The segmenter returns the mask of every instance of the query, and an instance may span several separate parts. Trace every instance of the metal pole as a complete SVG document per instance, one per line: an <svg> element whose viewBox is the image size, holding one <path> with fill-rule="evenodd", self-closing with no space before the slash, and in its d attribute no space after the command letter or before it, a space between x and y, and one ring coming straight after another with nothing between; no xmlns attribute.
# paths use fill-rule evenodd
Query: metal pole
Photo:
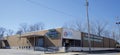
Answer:
<svg viewBox="0 0 120 55"><path fill-rule="evenodd" d="M86 11L87 19L88 31L88 42L89 48L89 52L91 52L91 46L90 33L90 29L89 18L88 11L88 7L89 3L88 5L88 0L86 0Z"/></svg>
<svg viewBox="0 0 120 55"><path fill-rule="evenodd" d="M35 42L36 44L35 39L35 35L34 38L34 52L35 50Z"/></svg>
<svg viewBox="0 0 120 55"><path fill-rule="evenodd" d="M119 35L120 38L120 23L118 23Z"/></svg>
<svg viewBox="0 0 120 55"><path fill-rule="evenodd" d="M120 27L119 29L120 25L120 22L116 22L116 23L118 26L118 30L119 34L118 32L118 37L120 37ZM116 18L119 19L118 15Z"/></svg>
<svg viewBox="0 0 120 55"><path fill-rule="evenodd" d="M113 39L115 40L114 45L115 48L116 44L115 33L113 29Z"/></svg>
<svg viewBox="0 0 120 55"><path fill-rule="evenodd" d="M114 49L116 46L116 42L115 31L115 27L113 26L112 34L114 35L112 35L114 40L115 40L114 43ZM115 24L115 26L116 26L116 25Z"/></svg>
<svg viewBox="0 0 120 55"><path fill-rule="evenodd" d="M120 38L120 28L119 27L120 27L119 23L120 25L119 21L118 23L117 26L118 24L118 29L119 31L118 35Z"/></svg>

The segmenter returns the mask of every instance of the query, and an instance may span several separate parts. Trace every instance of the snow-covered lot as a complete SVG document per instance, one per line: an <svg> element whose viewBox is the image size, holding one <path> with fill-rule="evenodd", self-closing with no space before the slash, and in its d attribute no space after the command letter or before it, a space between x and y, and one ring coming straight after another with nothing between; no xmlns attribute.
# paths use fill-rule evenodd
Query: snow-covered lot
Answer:
<svg viewBox="0 0 120 55"><path fill-rule="evenodd" d="M11 49L0 49L0 55L43 55L45 53L40 51L27 50L23 50Z"/></svg>
<svg viewBox="0 0 120 55"><path fill-rule="evenodd" d="M71 52L63 53L59 53L45 54L44 52L40 51L27 50L23 50L17 49L19 50L15 49L0 49L0 55L78 55L76 54L81 55L120 55L120 52L108 52L108 51L100 53L92 53L92 54L80 52Z"/></svg>
<svg viewBox="0 0 120 55"><path fill-rule="evenodd" d="M55 53L47 54L49 53L44 54L44 52L40 51L27 50L14 49L0 49L0 55L72 55L77 54L81 55L85 55L87 54L77 53L79 52L74 52L62 53Z"/></svg>
<svg viewBox="0 0 120 55"><path fill-rule="evenodd" d="M17 49L19 50L15 49L0 49L0 55L74 55L74 54L87 55L85 54L74 52L62 53L53 53L51 54L47 53L45 54L44 52L40 51L27 50L23 50Z"/></svg>

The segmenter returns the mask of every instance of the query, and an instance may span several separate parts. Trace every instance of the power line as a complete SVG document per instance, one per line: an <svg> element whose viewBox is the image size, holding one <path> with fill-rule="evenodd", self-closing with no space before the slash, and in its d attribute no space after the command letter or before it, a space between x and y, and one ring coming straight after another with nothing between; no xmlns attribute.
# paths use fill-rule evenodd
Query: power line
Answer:
<svg viewBox="0 0 120 55"><path fill-rule="evenodd" d="M33 4L35 4L44 8L46 8L52 11L66 15L74 18L80 18L75 16L74 16L70 14L65 13L65 12L57 10L57 9L52 8L40 3L33 1L29 0L25 0Z"/></svg>

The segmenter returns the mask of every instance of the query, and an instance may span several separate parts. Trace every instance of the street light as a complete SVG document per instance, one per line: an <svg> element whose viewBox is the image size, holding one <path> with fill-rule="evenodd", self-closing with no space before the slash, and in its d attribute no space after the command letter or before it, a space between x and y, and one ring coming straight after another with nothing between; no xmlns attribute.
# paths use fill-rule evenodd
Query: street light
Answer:
<svg viewBox="0 0 120 55"><path fill-rule="evenodd" d="M117 26L118 24L118 28L119 32L118 35L120 38L120 27L119 29L120 25L119 27L120 22L116 22ZM119 20L119 17L117 15L116 19Z"/></svg>
<svg viewBox="0 0 120 55"><path fill-rule="evenodd" d="M88 32L88 42L89 48L89 52L91 52L91 46L90 33L90 29L89 18L88 11L88 7L89 3L88 5L88 0L86 0L86 10L87 20Z"/></svg>
<svg viewBox="0 0 120 55"><path fill-rule="evenodd" d="M117 26L118 25L119 34L118 34L120 38L120 27L119 29L120 25L119 27L120 22L116 22Z"/></svg>
<svg viewBox="0 0 120 55"><path fill-rule="evenodd" d="M120 24L120 22L116 22L116 24Z"/></svg>

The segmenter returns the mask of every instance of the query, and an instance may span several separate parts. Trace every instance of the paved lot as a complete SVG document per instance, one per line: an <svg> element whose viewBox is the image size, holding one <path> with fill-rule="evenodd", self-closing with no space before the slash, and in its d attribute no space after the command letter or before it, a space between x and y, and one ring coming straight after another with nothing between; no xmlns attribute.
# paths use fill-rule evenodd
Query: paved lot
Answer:
<svg viewBox="0 0 120 55"><path fill-rule="evenodd" d="M87 55L120 55L120 52L116 51L99 51L95 52L90 53L92 54L88 53Z"/></svg>
<svg viewBox="0 0 120 55"><path fill-rule="evenodd" d="M81 55L83 53L78 53L74 52L70 53L72 52L66 53L56 53L50 54L52 53L46 53L39 51L27 50L23 50L11 49L0 49L0 55L69 55L80 54Z"/></svg>
<svg viewBox="0 0 120 55"><path fill-rule="evenodd" d="M0 55L78 55L76 54L83 55L120 55L120 52L108 51L98 52L94 52L90 54L90 53L85 52L79 53L81 52L75 52L61 53L54 53L52 54L46 53L39 51L28 50L24 50L10 49L0 49Z"/></svg>
<svg viewBox="0 0 120 55"><path fill-rule="evenodd" d="M103 54L86 54L89 55L120 55L120 53L105 53Z"/></svg>
<svg viewBox="0 0 120 55"><path fill-rule="evenodd" d="M47 55L87 55L85 53L75 52L70 52L66 53L61 53L49 54L44 54Z"/></svg>
<svg viewBox="0 0 120 55"><path fill-rule="evenodd" d="M30 50L23 50L11 49L0 49L0 55L39 55L43 54L43 52Z"/></svg>

